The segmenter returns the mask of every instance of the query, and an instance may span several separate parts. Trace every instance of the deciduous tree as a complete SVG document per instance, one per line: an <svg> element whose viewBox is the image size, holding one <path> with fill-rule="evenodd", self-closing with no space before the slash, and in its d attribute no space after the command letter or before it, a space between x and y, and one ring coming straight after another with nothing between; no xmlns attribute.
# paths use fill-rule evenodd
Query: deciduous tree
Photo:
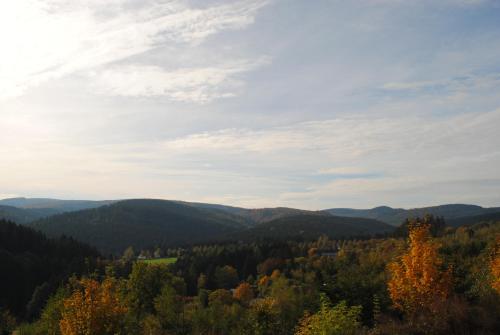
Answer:
<svg viewBox="0 0 500 335"><path fill-rule="evenodd" d="M64 300L64 308L62 312L62 318L60 321L60 330L62 335L95 335L118 334L123 333L123 319L127 311L125 304L120 299L118 294L115 279L107 278L101 283L92 279L82 279L79 283L80 287L73 292L70 297Z"/></svg>
<svg viewBox="0 0 500 335"><path fill-rule="evenodd" d="M361 306L356 306L348 307L345 301L343 301L332 307L330 301L326 296L322 295L320 309L317 313L310 315L305 315L301 320L295 334L298 335L314 335L318 334L331 335L344 335L355 334L360 327L360 322Z"/></svg>
<svg viewBox="0 0 500 335"><path fill-rule="evenodd" d="M391 278L388 283L389 293L395 307L410 315L419 311L428 310L432 311L434 307L446 300L450 293L451 289L451 269L443 271L441 269L443 262L438 253L438 245L430 240L430 225L415 222L409 226L409 246L407 252L394 262L389 264L389 269L391 274Z"/></svg>
<svg viewBox="0 0 500 335"><path fill-rule="evenodd" d="M234 291L233 295L235 299L239 300L243 305L247 306L254 297L254 293L251 286L248 283L244 282L239 285Z"/></svg>
<svg viewBox="0 0 500 335"><path fill-rule="evenodd" d="M497 237L495 250L490 265L492 277L492 286L495 291L500 294L500 237Z"/></svg>

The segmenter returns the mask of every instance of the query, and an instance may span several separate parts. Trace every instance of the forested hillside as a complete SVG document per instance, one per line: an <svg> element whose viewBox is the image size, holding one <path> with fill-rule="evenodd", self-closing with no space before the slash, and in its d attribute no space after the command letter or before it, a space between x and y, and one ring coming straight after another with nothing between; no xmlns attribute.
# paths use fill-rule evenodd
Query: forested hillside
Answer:
<svg viewBox="0 0 500 335"><path fill-rule="evenodd" d="M113 202L115 201L99 201L77 200L63 200L44 198L9 198L0 200L0 219L10 220L19 224L25 224L44 218L58 214L67 212L76 211L89 208L96 208Z"/></svg>
<svg viewBox="0 0 500 335"><path fill-rule="evenodd" d="M496 212L490 213L480 215L472 216L461 217L446 221L450 226L457 227L465 225L471 225L475 223L487 222L496 221L500 221L500 211Z"/></svg>
<svg viewBox="0 0 500 335"><path fill-rule="evenodd" d="M496 207L492 208L484 208L480 206L460 204L449 204L437 206L416 208L412 209L393 208L385 206L382 206L370 209L335 208L324 210L333 215L352 217L359 217L375 219L395 226L398 226L403 223L405 219L410 218L422 217L427 214L442 217L446 220L450 220L462 217L468 217L497 212L500 212L500 208Z"/></svg>
<svg viewBox="0 0 500 335"><path fill-rule="evenodd" d="M97 201L87 200L65 200L46 198L31 198L20 197L16 198L9 198L0 200L0 205L4 205L9 206L26 209L51 209L58 213L81 210L91 208L95 208L115 202L117 201L112 200Z"/></svg>
<svg viewBox="0 0 500 335"><path fill-rule="evenodd" d="M310 215L302 214L293 216L284 217L269 221L255 226L243 232L232 234L233 239L239 239L249 241L260 239L278 239L282 240L293 239L314 239L321 235L325 235L334 239L342 238L365 237L388 233L394 230L394 227L382 222L371 219L343 217L336 216Z"/></svg>
<svg viewBox="0 0 500 335"><path fill-rule="evenodd" d="M24 226L20 226L4 220L0 220L0 313L2 308L7 309L15 316L21 318L30 318L37 315L38 311L45 303L48 296L72 274L80 274L92 272L99 254L95 249L69 238L48 239L42 234Z"/></svg>
<svg viewBox="0 0 500 335"><path fill-rule="evenodd" d="M157 245L167 247L180 246L187 243L194 243L213 238L242 229L247 225L246 221L240 217L217 209L202 209L173 201L144 199L142 200L128 200L97 208L57 215L33 223L32 227L40 230L50 236L66 235L95 246L105 253L121 253L129 246L139 249Z"/></svg>
<svg viewBox="0 0 500 335"><path fill-rule="evenodd" d="M95 246L104 253L120 254L129 246L139 250L156 246L167 248L212 241L250 240L256 238L315 238L323 234L336 238L358 236L367 236L389 232L393 228L386 224L375 220L359 218L347 218L335 217L323 212L315 212L284 208L248 210L244 209L232 210L225 210L220 207L163 200L142 199L121 201L107 206L53 216L34 222L31 226L50 236L66 235Z"/></svg>
<svg viewBox="0 0 500 335"><path fill-rule="evenodd" d="M33 208L27 209L10 206L0 205L0 219L8 220L13 221L17 223L22 224L28 223L36 220L42 218L57 214L58 211L52 209L40 208Z"/></svg>

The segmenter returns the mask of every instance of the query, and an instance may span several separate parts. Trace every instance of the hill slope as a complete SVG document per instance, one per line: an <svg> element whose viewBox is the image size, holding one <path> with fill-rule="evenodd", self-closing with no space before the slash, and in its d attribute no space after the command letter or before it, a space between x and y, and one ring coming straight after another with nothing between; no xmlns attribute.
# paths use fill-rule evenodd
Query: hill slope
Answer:
<svg viewBox="0 0 500 335"><path fill-rule="evenodd" d="M358 236L369 236L377 234L382 234L393 231L394 227L382 222L371 219L333 216L310 215L302 214L289 217L279 218L256 226L243 232L239 232L231 235L231 238L243 240L266 239L270 238L277 239L302 238L307 239L314 239L324 234L332 238L344 238Z"/></svg>
<svg viewBox="0 0 500 335"><path fill-rule="evenodd" d="M38 308L42 306L53 288L57 287L61 281L75 273L79 274L90 269L90 259L94 259L99 255L96 250L86 245L67 238L55 239L48 239L44 235L25 226L21 226L0 219L0 261L2 274L0 278L0 306L7 308L17 316L22 318L26 313L36 313ZM26 311L27 304L37 286L40 286L36 295Z"/></svg>
<svg viewBox="0 0 500 335"><path fill-rule="evenodd" d="M447 220L447 224L454 227L457 227L465 225L473 225L478 223L489 222L500 222L500 211L496 212L479 215L456 218L451 220Z"/></svg>
<svg viewBox="0 0 500 335"><path fill-rule="evenodd" d="M26 209L51 209L58 213L81 210L84 209L95 208L115 202L115 200L94 201L90 200L63 200L47 198L28 198L21 197L17 198L12 198L4 199L0 200L0 205L4 205L9 206Z"/></svg>
<svg viewBox="0 0 500 335"><path fill-rule="evenodd" d="M237 207L213 204L190 202L181 202L198 208L213 209L218 209L238 216L242 218L250 225L255 225L271 221L276 219L298 215L319 215L326 216L330 214L323 211L311 211L292 208L285 207L267 208L256 208L252 209Z"/></svg>
<svg viewBox="0 0 500 335"><path fill-rule="evenodd" d="M409 209L393 208L385 206L378 207L371 209L361 209L335 208L324 210L332 215L336 215L350 217L359 217L375 219L396 226L400 225L407 218L422 217L426 214L431 214L435 216L441 216L447 220L455 219L460 217L475 216L495 212L499 212L500 208L484 208L480 206L459 204L450 204L446 205Z"/></svg>
<svg viewBox="0 0 500 335"><path fill-rule="evenodd" d="M0 219L4 219L6 220L15 222L19 224L25 224L32 221L45 217L53 215L58 213L58 211L53 209L45 208L34 208L26 209L9 206L0 205Z"/></svg>
<svg viewBox="0 0 500 335"><path fill-rule="evenodd" d="M203 209L173 201L144 199L121 201L113 204L97 208L61 214L34 222L33 227L40 230L50 236L58 236L63 234L91 244L104 252L120 253L129 246L140 249L157 245L166 246L173 246L200 241L246 228L244 220L237 216L217 209Z"/></svg>

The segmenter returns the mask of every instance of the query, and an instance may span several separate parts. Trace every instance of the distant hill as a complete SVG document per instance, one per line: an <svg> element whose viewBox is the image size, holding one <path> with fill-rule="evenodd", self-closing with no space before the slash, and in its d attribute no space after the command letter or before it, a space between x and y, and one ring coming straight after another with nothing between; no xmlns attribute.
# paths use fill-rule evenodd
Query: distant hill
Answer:
<svg viewBox="0 0 500 335"><path fill-rule="evenodd" d="M359 217L375 219L395 226L401 225L406 218L422 217L426 214L431 214L435 216L440 216L444 217L446 221L462 217L474 216L479 215L496 212L500 212L500 208L484 208L480 206L461 204L450 204L446 205L409 209L393 208L385 206L378 207L371 209L361 209L335 208L324 210L333 215L352 217Z"/></svg>
<svg viewBox="0 0 500 335"><path fill-rule="evenodd" d="M0 219L4 219L6 220L15 222L19 224L25 224L41 218L50 216L58 213L58 211L53 209L47 208L32 208L26 209L9 206L0 205Z"/></svg>
<svg viewBox="0 0 500 335"><path fill-rule="evenodd" d="M291 208L281 207L276 208L247 209L242 209L238 214L247 218L252 221L256 224L261 224L274 221L280 219L299 216L303 215L306 216L330 216L324 214L326 213L319 211L309 211Z"/></svg>
<svg viewBox="0 0 500 335"><path fill-rule="evenodd" d="M251 209L214 204L190 202L183 202L186 204L196 207L201 208L218 209L244 218L249 225L254 225L271 221L276 219L304 214L307 215L317 215L326 216L330 214L321 211L311 211L292 208L285 207L267 208L259 208Z"/></svg>
<svg viewBox="0 0 500 335"><path fill-rule="evenodd" d="M61 214L34 222L31 226L51 236L67 235L88 243L107 253L120 253L129 246L139 249L157 245L166 246L177 246L204 240L246 228L246 223L242 218L218 209L204 209L173 201L163 200L140 199L136 200L125 200L97 208Z"/></svg>
<svg viewBox="0 0 500 335"><path fill-rule="evenodd" d="M9 206L26 209L52 209L60 213L64 212L75 211L84 209L95 208L115 202L117 201L115 200L93 201L89 200L63 200L47 198L29 198L20 197L16 198L11 198L0 200L0 205L4 205Z"/></svg>
<svg viewBox="0 0 500 335"><path fill-rule="evenodd" d="M452 219L447 221L447 224L451 226L456 227L467 225L472 225L480 223L491 222L500 222L500 211L496 212L490 213L480 215L464 217Z"/></svg>
<svg viewBox="0 0 500 335"><path fill-rule="evenodd" d="M26 224L34 221L43 218L62 213L103 206L114 202L116 201L101 201L79 200L64 200L45 198L28 198L20 197L18 198L10 198L0 200L0 219L4 219L15 222L19 224Z"/></svg>
<svg viewBox="0 0 500 335"><path fill-rule="evenodd" d="M500 208L487 208L471 205L447 205L410 209L392 208L385 206L362 210L343 208L335 208L322 211L309 211L285 207L252 209L213 204L165 200L145 199L114 201L98 201L15 198L0 201L24 207L18 208L4 206L3 213L0 205L0 216L22 223L33 221L32 225L49 236L67 235L92 245L105 253L120 253L129 246L139 249L149 248L154 246L173 247L189 244L220 240L222 238L281 238L301 236L305 238L314 238L323 233L334 238L384 233L392 230L390 226L398 226L407 218L422 217L426 214L442 217L452 225L459 225L461 221L453 221L464 217L464 222L472 220L467 218L500 212ZM82 210L75 209L91 206Z"/></svg>
<svg viewBox="0 0 500 335"><path fill-rule="evenodd" d="M233 207L229 210L217 205L187 203L176 201L145 199L119 201L112 204L96 208L60 214L39 220L30 224L50 236L67 235L97 247L101 252L119 254L129 246L140 249L156 246L169 247L243 237L261 237L278 238L298 235L315 238L323 233L333 237L367 235L390 231L392 227L379 221L360 218L346 218L336 217L324 212L314 212L287 208L245 209Z"/></svg>
<svg viewBox="0 0 500 335"><path fill-rule="evenodd" d="M245 231L236 233L231 235L232 239L248 240L274 238L275 239L301 238L308 239L314 239L323 234L333 238L344 238L360 236L370 236L394 231L394 227L382 222L372 219L317 215L312 215L302 214L293 216L280 218L264 223L260 224Z"/></svg>

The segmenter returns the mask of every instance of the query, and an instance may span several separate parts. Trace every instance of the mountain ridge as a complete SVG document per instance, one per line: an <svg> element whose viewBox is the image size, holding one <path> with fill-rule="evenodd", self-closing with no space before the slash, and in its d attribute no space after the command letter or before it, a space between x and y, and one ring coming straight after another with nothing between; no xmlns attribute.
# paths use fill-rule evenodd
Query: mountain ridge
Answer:
<svg viewBox="0 0 500 335"><path fill-rule="evenodd" d="M41 231L50 237L65 235L90 244L107 253L120 253L129 246L139 249L159 246L166 248L225 239L230 239L245 231L250 231L249 236L253 234L253 228L257 233L269 225L277 225L286 231L287 222L296 227L300 225L309 230L308 236L318 236L326 233L332 236L350 236L384 232L388 230L385 223L363 218L339 218L323 212L308 211L285 208L254 210L242 210L242 216L212 206L191 204L175 201L155 199L132 199L121 201L100 207L59 214L32 222L29 226ZM361 230L357 225L358 221L373 225L371 230L366 226ZM342 231L342 234L334 234L335 227ZM383 230L380 225L384 225Z"/></svg>
<svg viewBox="0 0 500 335"><path fill-rule="evenodd" d="M500 212L500 207L482 207L477 205L461 204L447 204L443 205L406 209L400 208L394 208L387 206L380 206L369 209L335 208L325 209L325 211L333 215L337 215L351 217L356 217L369 218L379 220L395 226L402 224L405 219L419 217L429 214L436 216L442 216L446 220L457 219L455 218L481 215L496 212Z"/></svg>

